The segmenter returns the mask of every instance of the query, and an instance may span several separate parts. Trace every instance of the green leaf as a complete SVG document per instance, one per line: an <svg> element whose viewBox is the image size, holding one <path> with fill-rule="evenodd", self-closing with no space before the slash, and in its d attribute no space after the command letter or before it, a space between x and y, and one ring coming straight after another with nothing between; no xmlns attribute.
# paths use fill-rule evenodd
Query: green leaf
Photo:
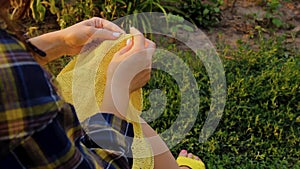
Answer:
<svg viewBox="0 0 300 169"><path fill-rule="evenodd" d="M281 19L277 18L273 18L272 21L272 22L275 26L279 28L280 27L283 25L283 21L282 23Z"/></svg>
<svg viewBox="0 0 300 169"><path fill-rule="evenodd" d="M162 5L158 4L160 3L153 2L153 4L157 6L157 7L161 9L161 11L165 14L163 15L167 16L167 13ZM152 12L151 10L150 12Z"/></svg>
<svg viewBox="0 0 300 169"><path fill-rule="evenodd" d="M131 9L132 5L132 1L131 3L130 1L127 7L127 14L130 14Z"/></svg>
<svg viewBox="0 0 300 169"><path fill-rule="evenodd" d="M218 7L214 8L214 10L217 14L218 13L220 12L220 8L216 8Z"/></svg>
<svg viewBox="0 0 300 169"><path fill-rule="evenodd" d="M209 12L209 11L206 7L203 12L203 14L204 16L208 14Z"/></svg>
<svg viewBox="0 0 300 169"><path fill-rule="evenodd" d="M300 117L299 115L296 119L296 122L299 123L300 123Z"/></svg>
<svg viewBox="0 0 300 169"><path fill-rule="evenodd" d="M183 25L183 29L188 31L191 32L193 31L193 28L187 25Z"/></svg>
<svg viewBox="0 0 300 169"><path fill-rule="evenodd" d="M272 14L269 12L268 11L265 15L266 19L267 17L268 19L272 17Z"/></svg>
<svg viewBox="0 0 300 169"><path fill-rule="evenodd" d="M40 21L43 21L45 17L46 9L42 4L38 9L39 13L39 17Z"/></svg>
<svg viewBox="0 0 300 169"><path fill-rule="evenodd" d="M55 4L55 0L50 0L50 12L53 14L55 14L59 12L59 10L56 6Z"/></svg>

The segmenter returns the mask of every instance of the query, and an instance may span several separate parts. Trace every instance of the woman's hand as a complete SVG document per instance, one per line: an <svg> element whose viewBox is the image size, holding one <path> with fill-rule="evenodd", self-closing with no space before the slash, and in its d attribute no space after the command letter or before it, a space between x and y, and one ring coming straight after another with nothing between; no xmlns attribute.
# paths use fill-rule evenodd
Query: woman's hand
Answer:
<svg viewBox="0 0 300 169"><path fill-rule="evenodd" d="M130 32L134 37L128 41L126 46L114 55L113 59L112 59L108 69L107 76L107 81L114 84L112 85L117 85L122 84L121 88L127 88L126 93L131 93L136 90L142 87L149 81L151 72L152 56L155 50L155 44L151 41L147 39L135 28L131 28Z"/></svg>
<svg viewBox="0 0 300 169"><path fill-rule="evenodd" d="M117 39L121 33L125 33L123 30L113 23L101 18L94 17L94 18L87 20L81 22L62 30L52 32L36 37L30 39L31 43L46 53L47 57L35 57L38 62L43 65L64 55L74 55L79 54L83 46L89 42L96 40L100 41Z"/></svg>
<svg viewBox="0 0 300 169"><path fill-rule="evenodd" d="M84 45L93 40L98 40L102 41L107 40L112 40L116 39L121 35L119 34L125 33L123 30L113 23L104 19L96 17L94 17L94 18L80 22L63 30L61 30L66 46L66 54L68 55L72 55L79 54L79 53Z"/></svg>
<svg viewBox="0 0 300 169"><path fill-rule="evenodd" d="M129 101L129 94L138 89L142 87L148 82L150 78L151 70L152 57L154 53L155 49L155 44L151 41L145 38L139 31L134 28L130 28L130 32L133 36L132 40L125 47L115 54L108 68L106 85L103 102L101 107L101 111L108 112L113 112L120 117L124 117L124 113L126 113Z"/></svg>

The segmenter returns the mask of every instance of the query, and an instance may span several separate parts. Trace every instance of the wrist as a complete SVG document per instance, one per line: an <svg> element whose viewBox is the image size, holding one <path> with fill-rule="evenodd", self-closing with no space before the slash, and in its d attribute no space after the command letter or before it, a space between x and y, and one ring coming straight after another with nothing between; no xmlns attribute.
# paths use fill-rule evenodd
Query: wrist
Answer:
<svg viewBox="0 0 300 169"><path fill-rule="evenodd" d="M124 89L120 88L116 89L115 86L113 89L110 82L106 82L106 86L104 91L104 95L100 109L100 111L105 112L110 112L122 119L126 119L126 113L128 108L129 102L129 94L128 96L122 91L126 91Z"/></svg>
<svg viewBox="0 0 300 169"><path fill-rule="evenodd" d="M38 56L36 57L38 62L44 64L45 64L49 62L66 54L65 50L67 48L66 47L62 33L59 31L54 31L56 32L51 32L43 35L32 38L29 39L29 42L38 48L46 53L46 56L44 57Z"/></svg>

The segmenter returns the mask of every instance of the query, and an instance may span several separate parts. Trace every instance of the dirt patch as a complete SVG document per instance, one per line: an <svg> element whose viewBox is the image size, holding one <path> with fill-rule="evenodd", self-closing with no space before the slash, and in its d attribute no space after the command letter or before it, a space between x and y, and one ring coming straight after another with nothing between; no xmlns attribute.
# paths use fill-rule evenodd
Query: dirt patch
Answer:
<svg viewBox="0 0 300 169"><path fill-rule="evenodd" d="M276 13L274 17L279 18L283 24L282 27L278 28L270 23L270 21L266 19L266 15L267 11L265 6L261 4L256 1L254 2L248 1L242 0L244 1L227 1L223 7L222 15L222 19L220 23L215 27L210 30L203 30L207 35L210 39L213 44L220 42L227 44L233 47L237 46L237 40L247 41L254 44L253 40L257 35L257 31L256 29L258 25L262 28L263 32L262 32L265 37L270 37L276 35L285 34L287 37L286 43L291 43L297 46L300 46L300 2L282 2L281 6Z"/></svg>

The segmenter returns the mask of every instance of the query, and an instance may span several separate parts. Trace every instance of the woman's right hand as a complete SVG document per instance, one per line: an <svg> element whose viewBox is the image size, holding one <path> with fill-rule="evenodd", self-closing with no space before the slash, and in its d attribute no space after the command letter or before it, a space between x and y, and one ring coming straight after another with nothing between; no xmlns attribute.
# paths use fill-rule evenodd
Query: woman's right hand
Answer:
<svg viewBox="0 0 300 169"><path fill-rule="evenodd" d="M103 102L101 107L101 111L112 111L121 113L125 113L127 109L129 101L129 94L144 86L148 82L150 78L151 70L152 57L155 51L155 44L151 41L145 38L141 32L134 28L130 28L130 32L133 36L133 37L126 46L114 55L108 68L106 85Z"/></svg>
<svg viewBox="0 0 300 169"><path fill-rule="evenodd" d="M133 36L133 38L127 41L127 45L121 50L115 54L109 66L108 75L108 81L118 83L122 84L121 88L127 87L127 92L131 93L136 90L142 87L149 81L151 72L152 57L154 53L155 49L155 44L151 41L145 38L141 32L134 28L130 28L130 32ZM120 84L113 84L118 85Z"/></svg>

